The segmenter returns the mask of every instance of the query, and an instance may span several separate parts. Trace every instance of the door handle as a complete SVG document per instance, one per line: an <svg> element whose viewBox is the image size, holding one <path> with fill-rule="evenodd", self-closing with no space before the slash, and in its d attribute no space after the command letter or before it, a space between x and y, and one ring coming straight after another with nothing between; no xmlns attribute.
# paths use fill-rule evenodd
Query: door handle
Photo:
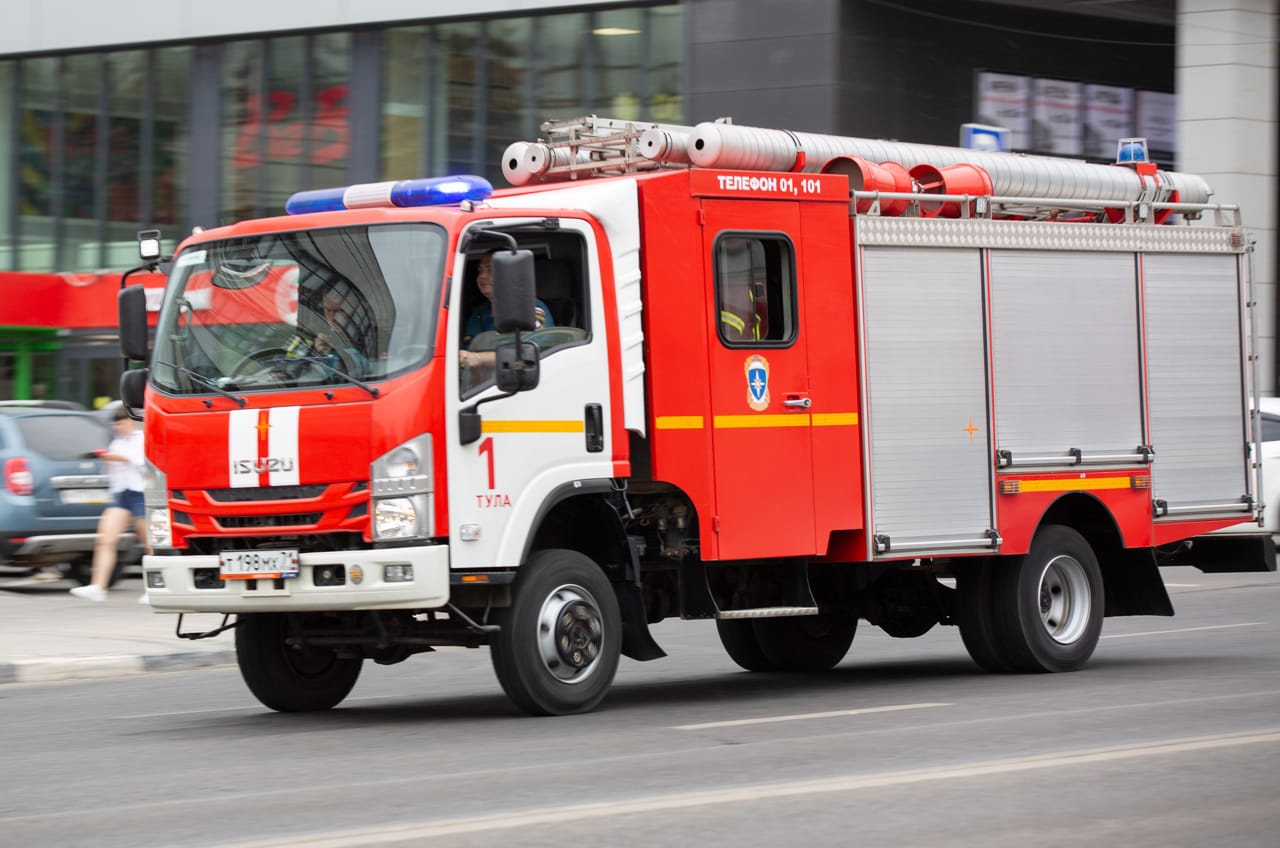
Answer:
<svg viewBox="0 0 1280 848"><path fill-rule="evenodd" d="M784 400L784 406L791 408L796 408L807 409L811 407L812 403L811 399L807 397L801 398L788 398Z"/></svg>

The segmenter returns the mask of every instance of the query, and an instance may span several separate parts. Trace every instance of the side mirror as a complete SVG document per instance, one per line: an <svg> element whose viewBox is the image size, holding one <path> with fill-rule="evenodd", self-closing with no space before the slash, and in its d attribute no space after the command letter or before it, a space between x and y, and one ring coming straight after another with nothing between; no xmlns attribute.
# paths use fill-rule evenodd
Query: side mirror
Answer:
<svg viewBox="0 0 1280 848"><path fill-rule="evenodd" d="M510 341L499 345L495 351L496 364L495 383L499 390L506 393L512 393L531 390L537 387L539 380L539 351L535 343L524 341Z"/></svg>
<svg viewBox="0 0 1280 848"><path fill-rule="evenodd" d="M149 369L144 368L125 371L121 376L120 385L120 395L122 404L133 416L133 410L141 409L145 404L145 391L149 376Z"/></svg>
<svg viewBox="0 0 1280 848"><path fill-rule="evenodd" d="M500 251L493 253L493 300L492 307L495 329L500 333L535 330L535 282L533 254L530 250Z"/></svg>
<svg viewBox="0 0 1280 848"><path fill-rule="evenodd" d="M128 360L145 361L149 357L145 291L143 285L133 285L122 288L118 295L119 338L121 353Z"/></svg>

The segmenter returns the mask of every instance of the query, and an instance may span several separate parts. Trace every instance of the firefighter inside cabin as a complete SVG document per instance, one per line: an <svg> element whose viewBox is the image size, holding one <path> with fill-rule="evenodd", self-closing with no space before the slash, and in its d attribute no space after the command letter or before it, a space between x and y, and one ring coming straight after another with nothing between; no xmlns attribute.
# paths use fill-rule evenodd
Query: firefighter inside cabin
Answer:
<svg viewBox="0 0 1280 848"><path fill-rule="evenodd" d="M463 327L459 358L460 365L469 378L470 386L477 386L491 377L495 359L494 349L501 339L495 328L492 312L493 284L493 251L483 255L475 265L475 287L465 296L471 300L470 312ZM535 329L554 326L550 310L541 300L535 300Z"/></svg>

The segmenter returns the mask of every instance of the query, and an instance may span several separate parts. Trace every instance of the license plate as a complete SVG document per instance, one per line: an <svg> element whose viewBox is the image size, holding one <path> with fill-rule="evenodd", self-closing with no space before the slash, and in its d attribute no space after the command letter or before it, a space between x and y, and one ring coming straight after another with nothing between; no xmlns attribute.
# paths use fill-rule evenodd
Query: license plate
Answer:
<svg viewBox="0 0 1280 848"><path fill-rule="evenodd" d="M109 491L105 489L61 489L59 493L60 503L71 505L94 504L104 504L110 501Z"/></svg>
<svg viewBox="0 0 1280 848"><path fill-rule="evenodd" d="M220 576L225 580L270 579L296 577L299 573L298 550L263 550L261 551L230 551L220 553Z"/></svg>

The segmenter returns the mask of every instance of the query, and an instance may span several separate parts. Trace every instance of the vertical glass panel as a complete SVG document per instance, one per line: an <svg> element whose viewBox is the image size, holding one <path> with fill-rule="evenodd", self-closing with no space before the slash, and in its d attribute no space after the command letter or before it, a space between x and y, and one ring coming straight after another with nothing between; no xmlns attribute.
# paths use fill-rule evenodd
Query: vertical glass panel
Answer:
<svg viewBox="0 0 1280 848"><path fill-rule="evenodd" d="M388 30L384 35L384 45L381 172L382 179L402 179L429 175L419 173L422 167L426 137L424 96L427 69L426 30L423 26Z"/></svg>
<svg viewBox="0 0 1280 848"><path fill-rule="evenodd" d="M686 122L682 93L684 89L684 15L681 7L674 5L650 8L648 14L650 56L648 58L649 78L645 119L661 123L682 124Z"/></svg>
<svg viewBox="0 0 1280 848"><path fill-rule="evenodd" d="M644 94L643 89L643 9L626 9L596 13L591 36L594 40L596 71L595 96L589 111L623 120L639 120L642 115Z"/></svg>
<svg viewBox="0 0 1280 848"><path fill-rule="evenodd" d="M102 93L102 62L100 54L67 56L64 67L64 93L65 123L62 194L62 213L64 220L61 233L63 243L59 270L91 271L100 267L98 238L96 230L97 208L97 182L95 178L97 163L98 122Z"/></svg>
<svg viewBox="0 0 1280 848"><path fill-rule="evenodd" d="M532 111L528 87L534 62L531 53L532 24L530 18L493 20L487 26L488 85L487 98L487 136L480 173L486 176L497 185L502 184L501 155L511 142L532 137L539 121Z"/></svg>
<svg viewBox="0 0 1280 848"><path fill-rule="evenodd" d="M541 59L539 103L537 110L542 120L556 120L573 118L584 113L583 71L588 15L576 13L548 16L541 20L539 34L539 54Z"/></svg>
<svg viewBox="0 0 1280 848"><path fill-rule="evenodd" d="M141 224L173 228L176 224L185 230L189 176L189 139L187 134L190 73L192 51L190 47L173 47L154 51L155 78L154 85L154 124L150 164L153 184L150 221L142 220ZM135 235L129 232L125 237L131 238Z"/></svg>
<svg viewBox="0 0 1280 848"><path fill-rule="evenodd" d="M20 151L18 197L20 243L15 267L26 271L51 271L54 264L52 187L54 174L55 157L59 156L57 122L58 58L39 58L22 61L19 121Z"/></svg>
<svg viewBox="0 0 1280 848"><path fill-rule="evenodd" d="M435 40L434 45L441 73L433 78L433 122L444 128L444 137L432 147L432 172L437 174L482 171L480 163L474 162L474 140L477 129L475 102L478 66L476 54L480 31L478 22L439 25L434 30Z"/></svg>
<svg viewBox="0 0 1280 848"><path fill-rule="evenodd" d="M265 141L262 94L264 41L241 41L224 45L221 94L223 114L224 155L220 212L222 224L254 216L258 205L255 187L261 178Z"/></svg>
<svg viewBox="0 0 1280 848"><path fill-rule="evenodd" d="M288 195L297 190L345 184L351 132L349 99L350 93L351 37L349 33L325 33L312 38L312 65L313 69L311 119L307 176L306 183L292 187L273 207L272 213L281 212Z"/></svg>
<svg viewBox="0 0 1280 848"><path fill-rule="evenodd" d="M107 57L107 71L110 82L108 145L109 155L106 210L109 221L127 224L136 228L141 216L141 152L145 94L146 56L141 50L111 53Z"/></svg>
<svg viewBox="0 0 1280 848"><path fill-rule="evenodd" d="M295 36L271 39L267 42L268 56L267 102L260 112L265 125L265 152L264 191L261 197L261 213L267 215L280 213L289 195L305 186L304 179L309 143L309 109L302 79L307 70L305 37Z"/></svg>
<svg viewBox="0 0 1280 848"><path fill-rule="evenodd" d="M13 254L11 243L14 234L9 199L13 196L12 169L13 144L16 135L6 116L13 115L14 62L0 61L0 270L12 270L15 266L16 258ZM0 394L3 398L12 396Z"/></svg>

